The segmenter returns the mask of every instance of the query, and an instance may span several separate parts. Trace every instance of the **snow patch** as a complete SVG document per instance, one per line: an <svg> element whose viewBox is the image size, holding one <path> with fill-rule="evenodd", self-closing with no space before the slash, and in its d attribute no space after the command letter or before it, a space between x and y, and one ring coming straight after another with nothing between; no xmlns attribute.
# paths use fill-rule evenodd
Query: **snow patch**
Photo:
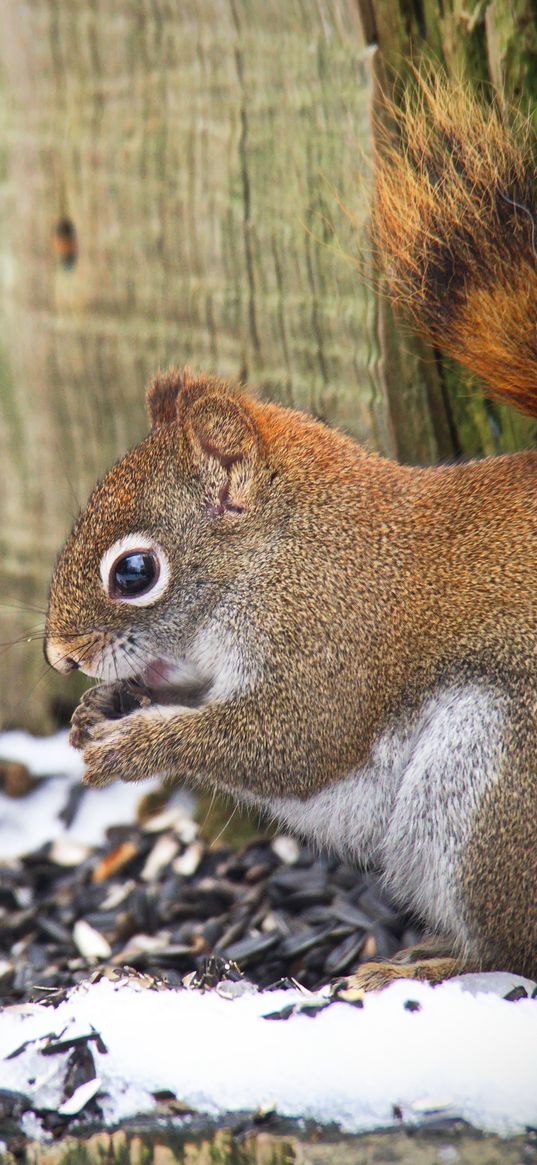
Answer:
<svg viewBox="0 0 537 1165"><path fill-rule="evenodd" d="M357 1132L393 1123L396 1105L406 1121L417 1122L429 1112L461 1117L478 1127L507 1135L537 1124L537 1001L528 997L512 1004L499 996L519 981L516 976L502 975L489 978L485 992L472 975L433 988L429 984L396 982L383 992L368 994L361 1009L339 1001L320 1011L314 1019L298 1014L282 1022L264 1017L294 1002L303 1004L305 995L293 990L242 993L231 1001L214 992L142 989L128 978L80 985L55 1009L38 1004L5 1009L0 1016L0 1086L19 1090L33 1097L37 1108L63 1104L61 1057L42 1057L39 1044L31 1043L13 1059L5 1059L25 1041L34 1041L55 1031L65 1040L97 1029L108 1050L104 1053L91 1043L105 1119L110 1123L155 1110L154 1092L167 1089L192 1108L211 1115L270 1107L282 1115L338 1123L344 1131ZM411 998L421 1009L409 1011L404 1005Z"/></svg>
<svg viewBox="0 0 537 1165"><path fill-rule="evenodd" d="M81 754L69 746L67 731L47 738L36 738L24 732L13 731L0 734L0 758L24 763L33 775L47 778L30 793L19 799L11 798L0 792L0 861L31 853L50 842L65 838L93 848L106 842L106 830L112 826L131 823L136 820L136 807L143 796L155 786L155 778L131 784L116 782L102 790L84 789L72 823L67 827L61 817L71 791L82 781L83 765ZM173 804L183 803L190 808L194 800L187 791L174 794Z"/></svg>

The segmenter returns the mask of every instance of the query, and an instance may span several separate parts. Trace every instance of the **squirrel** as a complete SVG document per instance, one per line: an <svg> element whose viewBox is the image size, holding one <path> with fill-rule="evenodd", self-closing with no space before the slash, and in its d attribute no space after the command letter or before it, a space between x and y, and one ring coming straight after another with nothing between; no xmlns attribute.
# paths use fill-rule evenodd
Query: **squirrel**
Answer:
<svg viewBox="0 0 537 1165"><path fill-rule="evenodd" d="M363 965L358 982L374 988L401 976L436 981L467 970L494 968L537 978L537 452L531 451L427 468L406 467L366 450L344 435L301 413L257 399L217 379L172 368L154 378L146 394L152 432L111 469L95 489L61 552L51 583L45 649L48 663L65 674L77 667L100 683L85 693L73 716L71 742L84 753L85 779L93 787L160 774L172 785L187 782L221 791L267 810L289 828L356 864L378 866L394 900L419 917L434 935L431 946L386 963ZM535 181L529 137L518 140L491 107L447 85L423 82L421 101L396 114L401 138L377 156L373 231L392 299L401 304L416 329L484 379L489 393L537 417L537 275Z"/></svg>

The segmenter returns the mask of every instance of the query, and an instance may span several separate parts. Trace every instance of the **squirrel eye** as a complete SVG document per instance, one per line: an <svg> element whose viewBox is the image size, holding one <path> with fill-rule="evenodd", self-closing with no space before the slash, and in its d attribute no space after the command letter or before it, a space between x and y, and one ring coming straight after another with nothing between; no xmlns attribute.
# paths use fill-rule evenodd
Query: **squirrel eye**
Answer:
<svg viewBox="0 0 537 1165"><path fill-rule="evenodd" d="M158 579L160 573L158 560L155 555L145 549L125 554L118 558L113 565L110 572L109 581L110 593L112 597L122 597L127 598L140 596L150 591Z"/></svg>
<svg viewBox="0 0 537 1165"><path fill-rule="evenodd" d="M146 532L131 531L117 539L102 555L99 566L101 584L108 599L115 603L143 607L149 607L158 602L168 589L171 578L171 568L167 553L164 548L147 537Z"/></svg>

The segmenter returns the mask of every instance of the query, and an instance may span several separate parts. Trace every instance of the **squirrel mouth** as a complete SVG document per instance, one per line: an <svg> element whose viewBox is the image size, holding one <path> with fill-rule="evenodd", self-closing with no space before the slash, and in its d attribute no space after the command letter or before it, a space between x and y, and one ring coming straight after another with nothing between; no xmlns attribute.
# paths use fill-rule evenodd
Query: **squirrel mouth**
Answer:
<svg viewBox="0 0 537 1165"><path fill-rule="evenodd" d="M195 708L204 703L210 685L206 679L193 675L185 677L184 672L165 659L156 659L149 662L140 674L127 679L121 685L118 692L119 712L122 716L152 705L181 705Z"/></svg>
<svg viewBox="0 0 537 1165"><path fill-rule="evenodd" d="M168 689L173 686L173 666L163 659L157 659L149 663L145 668L138 679L139 684L146 687L150 690Z"/></svg>

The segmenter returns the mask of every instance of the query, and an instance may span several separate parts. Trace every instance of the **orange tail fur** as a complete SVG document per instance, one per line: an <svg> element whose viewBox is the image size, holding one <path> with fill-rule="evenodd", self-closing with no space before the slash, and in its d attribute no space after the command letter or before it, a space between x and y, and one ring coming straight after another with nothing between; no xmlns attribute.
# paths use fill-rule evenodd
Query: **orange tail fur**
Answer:
<svg viewBox="0 0 537 1165"><path fill-rule="evenodd" d="M537 417L537 189L530 128L520 120L514 132L505 128L497 112L441 78L420 77L418 102L409 99L404 109L390 109L401 135L398 144L384 136L377 149L373 235L384 265L390 296L403 308L416 330L486 381L491 395Z"/></svg>

